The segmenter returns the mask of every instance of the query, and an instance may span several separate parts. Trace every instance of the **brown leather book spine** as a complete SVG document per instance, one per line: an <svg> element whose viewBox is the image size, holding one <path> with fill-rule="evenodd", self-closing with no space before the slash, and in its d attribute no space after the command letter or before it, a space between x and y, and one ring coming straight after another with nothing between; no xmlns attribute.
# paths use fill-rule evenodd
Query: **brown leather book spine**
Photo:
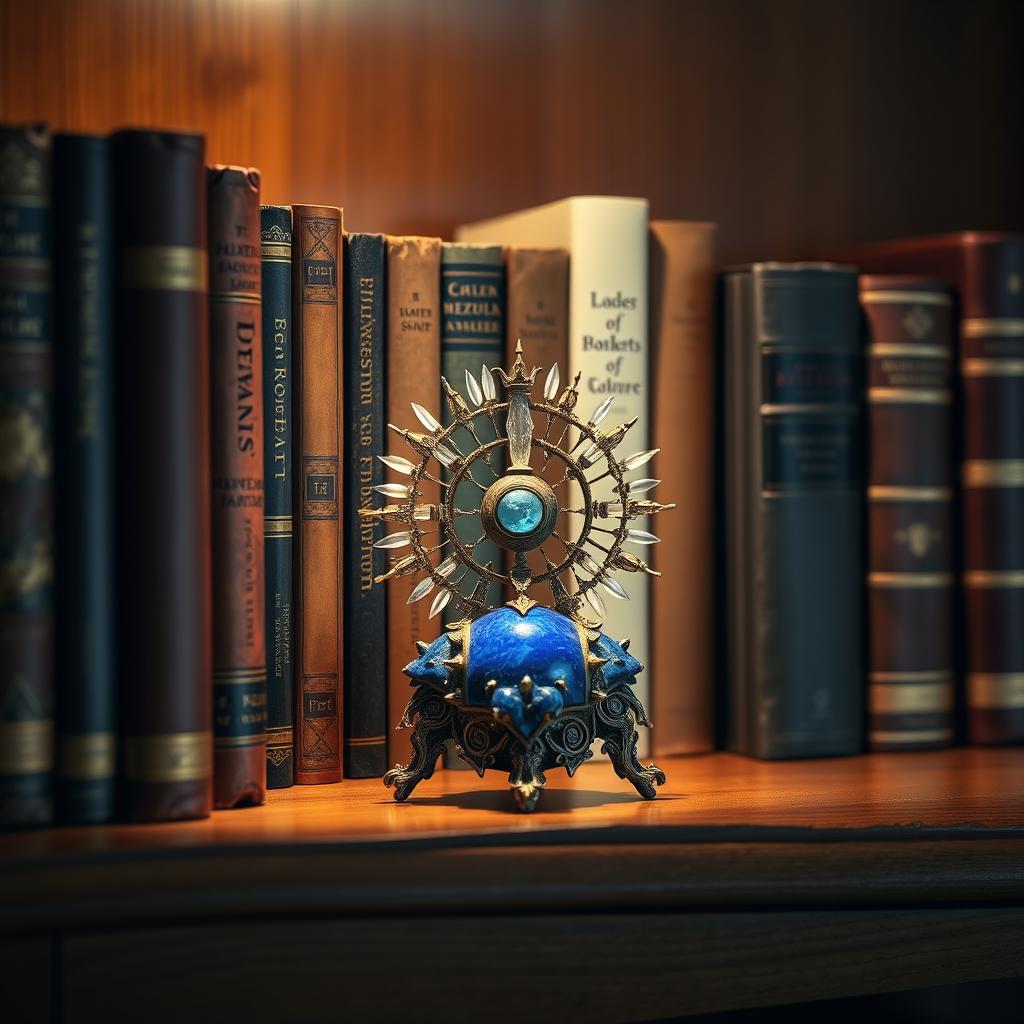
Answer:
<svg viewBox="0 0 1024 1024"><path fill-rule="evenodd" d="M264 607L262 354L259 173L256 169L218 166L208 169L209 305L210 313L213 594L214 807L225 808L263 803L265 794L266 720L266 680Z"/></svg>
<svg viewBox="0 0 1024 1024"><path fill-rule="evenodd" d="M860 278L860 296L868 334L867 408L868 412L867 492L868 500L868 743L873 750L907 750L949 746L954 736L953 483L952 383L955 323L951 290L941 282L921 277L885 275Z"/></svg>
<svg viewBox="0 0 1024 1024"><path fill-rule="evenodd" d="M52 820L53 744L53 440L51 422L53 410L53 319L51 305L51 138L44 125L0 126L0 413L4 442L0 459L0 641L4 657L0 678L0 826L44 824Z"/></svg>
<svg viewBox="0 0 1024 1024"><path fill-rule="evenodd" d="M538 375L537 388L543 387L551 366L558 364L560 377L559 395L568 380L568 324L569 255L566 249L510 246L505 249L507 296L505 366L511 366L515 360L517 342L522 341L524 360L528 368L541 367L543 372ZM543 555L537 550L527 553L527 561L534 573L541 574L546 567ZM561 510L567 508L568 484L563 484L554 489ZM561 536L569 536L566 526L568 515L562 511L556 528ZM509 598L515 597L514 587L509 589Z"/></svg>
<svg viewBox="0 0 1024 1024"><path fill-rule="evenodd" d="M650 475L661 480L663 493L673 495L678 505L660 524L661 542L652 549L652 566L664 575L651 588L651 656L650 675L653 754L662 755L703 752L714 748L714 531L713 527L714 471L713 403L714 393L713 318L716 224L652 221L650 258L652 446L663 448L653 462Z"/></svg>
<svg viewBox="0 0 1024 1024"><path fill-rule="evenodd" d="M294 450L298 453L296 508L299 512L299 528L295 537L296 659L295 663L296 697L295 783L317 784L341 781L342 567L339 510L342 506L342 478L339 463L342 398L340 369L341 343L339 244L342 230L342 210L333 207L293 206L294 352L297 410Z"/></svg>
<svg viewBox="0 0 1024 1024"><path fill-rule="evenodd" d="M428 237L389 237L387 241L387 273L386 408L388 422L402 424L409 421L412 402L421 405L440 421L440 308L440 273L441 239ZM412 694L409 677L401 670L416 657L416 641L431 642L444 629L440 617L428 620L428 602L406 603L416 579L396 577L387 584L388 680L387 755L389 764L406 764L411 758L411 730L397 728ZM439 485L423 479L419 484L420 501L433 504L439 501ZM404 476L399 482L409 483Z"/></svg>
<svg viewBox="0 0 1024 1024"><path fill-rule="evenodd" d="M212 659L208 306L206 190L202 136L126 130L112 136L118 293L115 356L117 375L118 664L122 735L124 810L129 819L141 821L201 817L211 812L212 734Z"/></svg>

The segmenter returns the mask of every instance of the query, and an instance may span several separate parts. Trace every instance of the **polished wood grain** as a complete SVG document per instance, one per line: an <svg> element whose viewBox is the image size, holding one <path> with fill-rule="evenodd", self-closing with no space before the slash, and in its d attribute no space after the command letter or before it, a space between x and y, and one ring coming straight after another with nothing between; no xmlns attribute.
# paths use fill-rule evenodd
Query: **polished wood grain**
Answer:
<svg viewBox="0 0 1024 1024"><path fill-rule="evenodd" d="M886 5L812 0L702 0L620 3L613 0L430 0L32 0L0 0L0 120L42 118L61 129L104 131L129 123L207 132L210 160L261 167L265 201L343 205L350 229L449 234L455 224L578 192L649 195L655 217L719 220L722 260L800 257L847 242L959 228L1024 227L1024 146L1015 127L1024 115L1024 81L1018 72L1024 8L1011 0L908 0Z"/></svg>

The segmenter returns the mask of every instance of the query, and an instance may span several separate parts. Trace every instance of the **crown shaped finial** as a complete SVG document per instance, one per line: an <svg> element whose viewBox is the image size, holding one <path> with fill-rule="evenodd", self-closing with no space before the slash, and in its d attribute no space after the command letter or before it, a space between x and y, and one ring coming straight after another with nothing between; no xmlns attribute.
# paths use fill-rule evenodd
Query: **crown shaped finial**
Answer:
<svg viewBox="0 0 1024 1024"><path fill-rule="evenodd" d="M496 366L495 371L506 388L517 386L521 388L532 387L535 378L542 368L537 366L528 372L522 357L523 352L521 339L517 339L516 348L516 358L511 368L511 374L506 373L504 369Z"/></svg>

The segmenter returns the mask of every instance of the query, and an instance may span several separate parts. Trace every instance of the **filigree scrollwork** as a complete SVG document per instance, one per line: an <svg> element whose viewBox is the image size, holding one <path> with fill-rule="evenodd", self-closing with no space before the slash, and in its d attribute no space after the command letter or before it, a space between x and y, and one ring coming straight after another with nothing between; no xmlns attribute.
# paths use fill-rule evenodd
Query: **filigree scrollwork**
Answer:
<svg viewBox="0 0 1024 1024"><path fill-rule="evenodd" d="M497 756L509 741L509 733L495 721L493 714L489 713L477 714L463 712L455 715L455 726L454 730L457 754L464 762L469 764L481 778L487 768L494 767Z"/></svg>
<svg viewBox="0 0 1024 1024"><path fill-rule="evenodd" d="M543 734L544 740L555 755L556 763L565 767L568 775L572 776L580 765L592 757L591 746L595 737L592 707L576 711L566 712L555 721Z"/></svg>

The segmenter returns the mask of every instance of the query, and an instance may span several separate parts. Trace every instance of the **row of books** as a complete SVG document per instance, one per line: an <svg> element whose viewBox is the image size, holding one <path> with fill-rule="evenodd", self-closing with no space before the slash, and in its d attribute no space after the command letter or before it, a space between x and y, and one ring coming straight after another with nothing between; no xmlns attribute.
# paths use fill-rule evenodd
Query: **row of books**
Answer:
<svg viewBox="0 0 1024 1024"><path fill-rule="evenodd" d="M405 487L384 425L431 427L479 390L483 368L509 363L517 339L532 365L563 367L586 402L628 421L637 452L651 452L664 499L678 503L650 560L663 579L630 581L631 602L609 602L603 626L646 663L637 694L653 711L653 754L706 752L723 736L732 749L768 758L946 745L954 740L957 703L966 708L962 735L976 743L1024 740L1024 651L1021 381L1024 240L1013 236L966 236L860 250L849 264L758 264L716 276L714 224L650 221L645 200L585 196L458 229L455 241L344 232L340 208L260 207L258 171L205 166L202 137L151 131L50 138L43 129L10 127L0 133L0 345L0 399L9 445L0 487L4 581L0 627L10 658L0 692L0 822L49 821L54 795L62 821L161 820L263 801L264 788L374 776L409 758L408 732L396 730L410 691L403 667L458 611L417 597L359 510ZM422 480L423 502L436 502L438 484ZM959 315L961 375L954 385ZM858 280L856 264L880 272Z"/></svg>

